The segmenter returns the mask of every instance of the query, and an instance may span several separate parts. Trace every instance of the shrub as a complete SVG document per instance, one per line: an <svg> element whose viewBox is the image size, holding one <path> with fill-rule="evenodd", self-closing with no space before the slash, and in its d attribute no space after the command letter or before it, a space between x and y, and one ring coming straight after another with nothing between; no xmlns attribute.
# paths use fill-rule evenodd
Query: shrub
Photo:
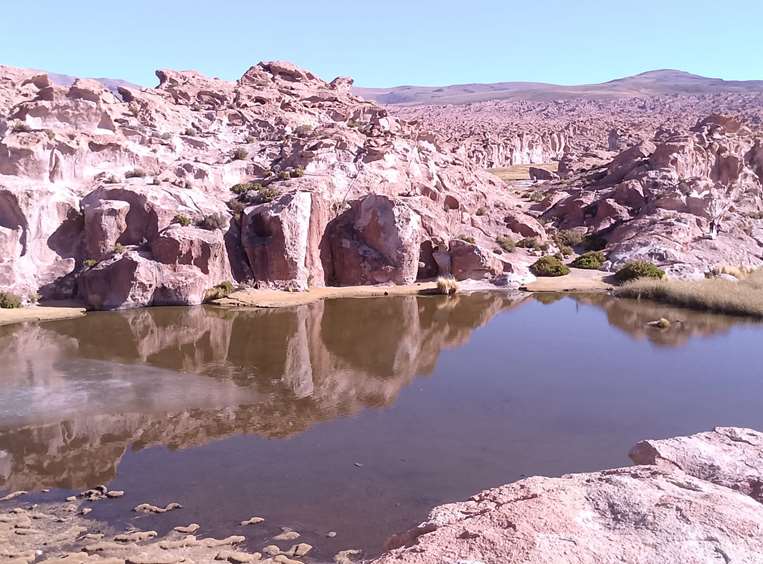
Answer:
<svg viewBox="0 0 763 564"><path fill-rule="evenodd" d="M28 296L28 302L32 303L33 304L38 304L41 299L41 297L39 293L35 292Z"/></svg>
<svg viewBox="0 0 763 564"><path fill-rule="evenodd" d="M565 257L567 257L573 254L574 252L572 248L572 247L564 245L560 246L560 253Z"/></svg>
<svg viewBox="0 0 763 564"><path fill-rule="evenodd" d="M497 236L496 241L503 250L507 252L514 252L516 244L510 237L504 236Z"/></svg>
<svg viewBox="0 0 763 564"><path fill-rule="evenodd" d="M146 172L143 169L139 168L135 168L125 173L125 178L142 178L146 176Z"/></svg>
<svg viewBox="0 0 763 564"><path fill-rule="evenodd" d="M96 266L98 263L98 261L94 259L90 258L83 260L83 265L88 268L92 268Z"/></svg>
<svg viewBox="0 0 763 564"><path fill-rule="evenodd" d="M195 129L189 127L184 130L184 135L189 136L194 136L196 133Z"/></svg>
<svg viewBox="0 0 763 564"><path fill-rule="evenodd" d="M174 216L172 223L176 223L181 225L182 226L188 226L192 223L189 217L183 214L178 214Z"/></svg>
<svg viewBox="0 0 763 564"><path fill-rule="evenodd" d="M225 228L227 223L225 215L220 212L215 213L204 216L198 223L198 226L203 229L210 231L221 229Z"/></svg>
<svg viewBox="0 0 763 564"><path fill-rule="evenodd" d="M475 244L476 242L475 238L470 236L467 236L463 234L462 234L457 237L457 239L458 239L471 244Z"/></svg>
<svg viewBox="0 0 763 564"><path fill-rule="evenodd" d="M575 259L570 265L576 268L596 270L601 269L606 258L603 252L599 251L588 251Z"/></svg>
<svg viewBox="0 0 763 564"><path fill-rule="evenodd" d="M236 184L230 188L230 191L238 195L244 194L251 190L261 190L262 186L260 183L248 182L246 183L242 183Z"/></svg>
<svg viewBox="0 0 763 564"><path fill-rule="evenodd" d="M239 147L235 149L234 149L231 155L232 160L246 160L248 157L248 153L244 148L240 147Z"/></svg>
<svg viewBox="0 0 763 564"><path fill-rule="evenodd" d="M113 249L113 253L116 254L121 254L125 252L126 251L126 247L120 243L116 243Z"/></svg>
<svg viewBox="0 0 763 564"><path fill-rule="evenodd" d="M555 240L559 246L575 247L583 243L586 237L579 231L564 229L566 230L561 230L554 236Z"/></svg>
<svg viewBox="0 0 763 564"><path fill-rule="evenodd" d="M295 134L300 137L304 137L308 135L312 132L314 128L311 125L305 124L298 126L294 131Z"/></svg>
<svg viewBox="0 0 763 564"><path fill-rule="evenodd" d="M442 276L437 278L437 293L444 295L453 295L457 293L458 289L458 283L454 277L450 276Z"/></svg>
<svg viewBox="0 0 763 564"><path fill-rule="evenodd" d="M484 216L487 212L488 211L486 207L483 206L479 208L475 212L477 216Z"/></svg>
<svg viewBox="0 0 763 564"><path fill-rule="evenodd" d="M290 173L287 171L280 171L277 176L279 180L283 180L284 181L290 179L291 177Z"/></svg>
<svg viewBox="0 0 763 564"><path fill-rule="evenodd" d="M205 301L210 301L219 299L224 298L230 295L235 289L233 283L229 281L224 281L210 289L206 291L205 296Z"/></svg>
<svg viewBox="0 0 763 564"><path fill-rule="evenodd" d="M550 277L563 276L569 274L570 271L568 267L561 262L557 257L551 256L543 256L529 268L534 275L544 277Z"/></svg>
<svg viewBox="0 0 763 564"><path fill-rule="evenodd" d="M0 292L0 308L5 309L15 309L21 307L22 303L21 297L15 294L8 292Z"/></svg>
<svg viewBox="0 0 763 564"><path fill-rule="evenodd" d="M103 181L103 183L108 184L114 184L119 182L119 180L115 175L111 174L111 175L106 176Z"/></svg>
<svg viewBox="0 0 763 564"><path fill-rule="evenodd" d="M296 168L290 172L290 177L292 178L296 178L304 176L304 170L302 167L298 167Z"/></svg>
<svg viewBox="0 0 763 564"><path fill-rule="evenodd" d="M22 121L15 121L11 126L11 131L15 133L27 132L31 132L31 127Z"/></svg>
<svg viewBox="0 0 763 564"><path fill-rule="evenodd" d="M539 241L535 238L524 238L516 243L516 246L523 248L528 248L539 249L540 245Z"/></svg>
<svg viewBox="0 0 763 564"><path fill-rule="evenodd" d="M642 278L662 279L665 275L664 271L655 265L647 261L641 260L627 262L615 275L615 279L620 282L625 282Z"/></svg>

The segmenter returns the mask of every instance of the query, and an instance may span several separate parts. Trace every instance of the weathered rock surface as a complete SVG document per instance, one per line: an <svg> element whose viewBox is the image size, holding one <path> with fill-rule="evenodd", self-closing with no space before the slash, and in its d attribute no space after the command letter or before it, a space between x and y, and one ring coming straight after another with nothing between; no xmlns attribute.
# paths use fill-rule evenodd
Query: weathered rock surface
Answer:
<svg viewBox="0 0 763 564"><path fill-rule="evenodd" d="M520 217L519 201L504 185L440 143L434 135L389 115L386 109L351 94L351 79L341 78L329 83L287 62L267 62L252 67L236 82L207 78L193 71L158 70L159 87L145 89L124 85L109 89L98 81L78 80L62 85L41 73L0 66L0 249L0 288L27 296L40 290L44 297L79 295L92 308L117 308L156 304L199 303L208 289L225 280L296 289L333 284L410 283L420 275L438 275L437 263L429 261L430 270L418 268L423 248L441 247L447 252L449 242L464 233L475 239L483 254L493 255L495 238L513 233L500 219L507 210ZM518 251L512 259L520 273L530 258ZM217 233L204 235L198 228Z"/></svg>
<svg viewBox="0 0 763 564"><path fill-rule="evenodd" d="M648 440L638 443L629 453L630 458L637 464L650 464L668 468L675 467L692 476L739 491L763 503L763 433L752 430L729 427L718 427L712 431L689 436L658 440Z"/></svg>
<svg viewBox="0 0 763 564"><path fill-rule="evenodd" d="M402 546L375 560L375 564L450 562L481 562L488 564L523 562L635 562L758 562L763 551L763 505L742 492L749 490L751 472L758 475L763 464L760 448L761 434L748 429L722 429L689 437L639 443L631 453L636 461L657 460L658 465L640 466L553 478L535 477L482 492L467 501L436 507L421 526L391 540L391 545ZM678 460L684 471L670 460ZM657 450L659 459L650 455Z"/></svg>

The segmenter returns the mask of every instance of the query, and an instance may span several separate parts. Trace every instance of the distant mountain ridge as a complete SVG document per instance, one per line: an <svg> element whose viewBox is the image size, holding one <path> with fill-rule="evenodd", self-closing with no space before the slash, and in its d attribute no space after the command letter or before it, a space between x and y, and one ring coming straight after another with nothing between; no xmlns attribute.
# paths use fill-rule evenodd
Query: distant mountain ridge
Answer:
<svg viewBox="0 0 763 564"><path fill-rule="evenodd" d="M678 70L660 69L597 84L575 85L568 86L534 82L505 82L485 84L476 83L434 87L412 86L408 85L389 88L353 88L356 94L383 104L398 105L458 104L505 99L529 99L534 100L568 98L600 98L645 96L679 94L750 93L763 93L763 80L734 81L705 77Z"/></svg>

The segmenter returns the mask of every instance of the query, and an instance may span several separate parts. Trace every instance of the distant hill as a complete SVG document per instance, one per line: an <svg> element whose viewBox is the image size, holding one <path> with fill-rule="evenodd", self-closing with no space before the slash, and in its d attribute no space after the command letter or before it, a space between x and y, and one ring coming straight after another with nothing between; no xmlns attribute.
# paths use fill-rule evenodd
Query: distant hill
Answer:
<svg viewBox="0 0 763 564"><path fill-rule="evenodd" d="M735 81L704 77L677 70L664 69L652 71L599 84L568 86L531 82L507 82L487 84L467 84L438 87L402 86L387 88L354 88L355 94L385 104L413 105L432 104L457 104L504 99L530 99L534 100L583 97L592 98L626 97L677 94L704 94L737 92L744 93L763 93L763 80Z"/></svg>

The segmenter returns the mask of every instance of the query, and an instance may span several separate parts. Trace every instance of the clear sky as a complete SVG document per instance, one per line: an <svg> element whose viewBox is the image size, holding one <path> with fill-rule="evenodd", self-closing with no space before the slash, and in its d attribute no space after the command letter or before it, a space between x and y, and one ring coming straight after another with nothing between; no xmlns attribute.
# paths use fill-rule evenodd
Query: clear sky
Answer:
<svg viewBox="0 0 763 564"><path fill-rule="evenodd" d="M672 68L729 79L763 79L763 0L380 0L283 0L279 1L235 0L2 0L0 7L0 64L36 68L80 76L121 78L144 85L156 85L155 68L195 69L220 78L236 79L251 65L262 60L287 59L329 80L338 75L350 75L362 86L425 85L522 80L573 84L599 82L658 68Z"/></svg>

